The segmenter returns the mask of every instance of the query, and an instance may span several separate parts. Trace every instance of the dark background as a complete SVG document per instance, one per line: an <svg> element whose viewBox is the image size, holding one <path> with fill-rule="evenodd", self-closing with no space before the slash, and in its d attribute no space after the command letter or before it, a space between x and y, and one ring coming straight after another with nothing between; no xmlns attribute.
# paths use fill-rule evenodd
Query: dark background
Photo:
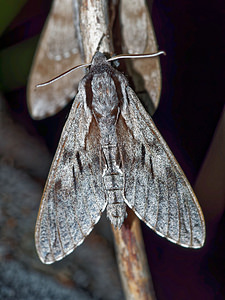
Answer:
<svg viewBox="0 0 225 300"><path fill-rule="evenodd" d="M152 9L152 17L158 42L160 49L165 50L167 54L166 58L161 59L162 75L162 92L160 104L158 109L153 117L158 127L170 146L185 172L190 182L194 184L195 180L208 149L215 129L223 109L224 103L224 62L225 45L223 37L225 33L225 5L220 1L154 1ZM158 293L162 299L221 299L225 297L224 290L225 265L223 256L224 250L224 219L216 230L212 227L220 220L216 219L209 222L206 218L207 232L206 246L201 250L195 251L180 248L170 243L166 243L161 239L154 236L144 228L144 234L148 246L147 250L154 282ZM155 238L157 246L153 245Z"/></svg>
<svg viewBox="0 0 225 300"><path fill-rule="evenodd" d="M159 47L166 52L167 56L161 58L162 78L162 91L160 104L153 118L157 126L169 145L190 181L193 185L197 175L208 149L224 105L224 92L225 66L224 62L225 46L225 4L221 1L163 1L155 0L151 8L152 18ZM221 299L225 297L224 229L224 218L220 220L213 220L220 225L215 229L211 223L207 225L208 232L206 246L201 250L194 250L184 249L170 243L159 237L143 225L144 236L150 267L158 299ZM2 34L0 41L0 73L1 87L13 118L23 125L32 135L42 137L53 154L62 128L69 110L69 106L55 116L42 121L33 121L29 116L26 104L26 80L37 40L51 5L51 1L34 1L28 1ZM14 58L12 53L6 50L17 46L22 41L27 42L31 48L22 50L23 56ZM20 80L13 80L16 75Z"/></svg>

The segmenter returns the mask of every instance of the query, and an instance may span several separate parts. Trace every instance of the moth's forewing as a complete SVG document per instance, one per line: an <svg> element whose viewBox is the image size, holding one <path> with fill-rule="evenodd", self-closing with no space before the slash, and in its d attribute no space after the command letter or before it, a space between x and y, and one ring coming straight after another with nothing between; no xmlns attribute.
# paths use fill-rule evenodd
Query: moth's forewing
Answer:
<svg viewBox="0 0 225 300"><path fill-rule="evenodd" d="M83 70L79 69L74 73L67 76L47 86L35 89L35 86L59 75L71 68L82 63L79 51L74 24L74 17L72 4L72 0L54 0L52 7L41 36L35 56L31 70L27 90L28 108L33 119L42 119L55 114L67 104L76 94L78 83L83 74Z"/></svg>
<svg viewBox="0 0 225 300"><path fill-rule="evenodd" d="M185 247L198 248L203 246L205 239L205 225L202 211L194 193L189 183L180 167L166 143L158 131L151 118L145 111L136 95L128 85L127 89L128 105L126 110L122 110L120 119L117 126L118 138L123 156L123 164L125 178L124 195L125 201L129 207L133 209L138 216L142 220L157 233L171 241Z"/></svg>
<svg viewBox="0 0 225 300"><path fill-rule="evenodd" d="M72 252L76 247L82 243L85 238L91 231L99 219L106 206L106 202L103 187L99 155L100 148L98 135L99 135L97 126L88 108L84 109L85 103L85 91L84 87L80 85L79 91L73 104L67 121L62 132L60 140L49 174L45 187L42 198L35 230L35 241L38 254L42 262L48 264L61 259Z"/></svg>

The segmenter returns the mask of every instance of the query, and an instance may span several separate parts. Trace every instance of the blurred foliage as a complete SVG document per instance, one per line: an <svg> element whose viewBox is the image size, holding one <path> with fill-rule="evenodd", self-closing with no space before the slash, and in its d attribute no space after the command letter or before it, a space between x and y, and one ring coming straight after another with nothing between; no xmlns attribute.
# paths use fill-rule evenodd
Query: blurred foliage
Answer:
<svg viewBox="0 0 225 300"><path fill-rule="evenodd" d="M29 39L22 42L13 46L6 48L0 51L0 89L6 92L25 86L27 81L33 57L37 44L39 36Z"/></svg>
<svg viewBox="0 0 225 300"><path fill-rule="evenodd" d="M17 33L14 32L10 26L16 19L19 16L27 1L28 0L7 0L9 1L0 0L0 40L2 37L2 41L0 51L0 89L4 92L9 92L23 87L26 85L33 57L37 44L39 36L32 37L32 38L25 39L18 43L13 43L4 47L5 36L6 37L11 39L16 38Z"/></svg>
<svg viewBox="0 0 225 300"><path fill-rule="evenodd" d="M6 0L0 0L0 35L1 35L11 22L14 18L20 11L21 9L27 1L28 0L10 0L4 1Z"/></svg>

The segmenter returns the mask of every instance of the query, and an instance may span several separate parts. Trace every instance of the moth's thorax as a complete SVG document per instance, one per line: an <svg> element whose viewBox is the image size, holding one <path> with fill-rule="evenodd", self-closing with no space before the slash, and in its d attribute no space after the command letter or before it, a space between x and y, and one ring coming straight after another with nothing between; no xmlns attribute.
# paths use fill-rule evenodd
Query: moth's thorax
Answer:
<svg viewBox="0 0 225 300"><path fill-rule="evenodd" d="M101 138L101 145L115 144L117 143L116 132L116 123L119 111L119 101L115 84L112 78L106 72L102 72L104 73L95 74L92 79L91 83L92 93L92 111L94 115L99 126Z"/></svg>
<svg viewBox="0 0 225 300"><path fill-rule="evenodd" d="M119 101L115 84L111 76L108 75L107 72L103 72L105 73L95 74L93 77L91 82L92 94L92 108L94 112L103 117L114 116L115 116L115 110L117 110L119 103Z"/></svg>

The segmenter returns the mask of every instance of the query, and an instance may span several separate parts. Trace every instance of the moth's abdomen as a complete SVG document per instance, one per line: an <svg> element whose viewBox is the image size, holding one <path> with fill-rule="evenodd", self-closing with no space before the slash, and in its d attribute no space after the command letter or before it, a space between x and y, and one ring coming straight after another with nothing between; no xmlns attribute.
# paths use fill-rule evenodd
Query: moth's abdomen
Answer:
<svg viewBox="0 0 225 300"><path fill-rule="evenodd" d="M115 203L109 203L107 206L107 216L111 222L112 225L113 223L114 228L120 228L122 225L127 215L126 210L126 204L123 202L119 202ZM122 193L120 193L121 195L120 199L122 200Z"/></svg>
<svg viewBox="0 0 225 300"><path fill-rule="evenodd" d="M126 204L124 203L123 196L123 178L124 177L119 174L110 174L112 175L104 176L103 178L105 186L106 193L107 207L107 216L116 229L116 227L120 228L121 227L126 216Z"/></svg>
<svg viewBox="0 0 225 300"><path fill-rule="evenodd" d="M116 227L120 228L126 216L126 204L124 203L123 196L124 179L122 174L120 172L118 173L105 174L103 177L103 181L105 186L107 205L107 216L110 220L112 224Z"/></svg>
<svg viewBox="0 0 225 300"><path fill-rule="evenodd" d="M126 205L123 198L124 182L124 176L119 164L120 160L118 156L118 145L104 145L102 151L105 164L102 177L103 177L104 186L106 195L107 205L107 216L110 220L112 224L116 227L120 228L126 216Z"/></svg>

